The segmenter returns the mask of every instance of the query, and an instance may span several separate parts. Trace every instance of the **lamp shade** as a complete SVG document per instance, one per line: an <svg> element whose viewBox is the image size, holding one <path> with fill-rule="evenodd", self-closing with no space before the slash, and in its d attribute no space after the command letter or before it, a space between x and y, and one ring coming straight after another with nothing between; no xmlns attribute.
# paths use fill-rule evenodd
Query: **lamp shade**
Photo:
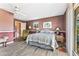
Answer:
<svg viewBox="0 0 79 59"><path fill-rule="evenodd" d="M29 29L31 29L31 26L29 26Z"/></svg>
<svg viewBox="0 0 79 59"><path fill-rule="evenodd" d="M60 27L59 29L57 26L56 31L60 31Z"/></svg>
<svg viewBox="0 0 79 59"><path fill-rule="evenodd" d="M59 34L60 32L60 28L58 26L56 29L56 34Z"/></svg>

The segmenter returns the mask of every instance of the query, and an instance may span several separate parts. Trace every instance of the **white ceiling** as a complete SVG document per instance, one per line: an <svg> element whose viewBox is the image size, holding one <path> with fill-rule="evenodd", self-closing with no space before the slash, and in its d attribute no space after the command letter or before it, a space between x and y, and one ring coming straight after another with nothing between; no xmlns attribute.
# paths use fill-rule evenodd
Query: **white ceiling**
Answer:
<svg viewBox="0 0 79 59"><path fill-rule="evenodd" d="M6 10L10 11L14 13L14 17L18 19L26 21L31 20L33 20L41 18L49 17L54 16L63 15L65 12L67 8L67 4L65 3L49 3L51 4L47 3L37 3L39 4L35 3L36 4L32 3L25 3L27 4L23 3L18 3L14 4L16 3L12 4L8 3L10 4L2 4L5 5L6 8L3 9L8 9ZM17 9L15 13L15 6L17 6L18 11ZM2 9L3 7L4 6L0 6Z"/></svg>

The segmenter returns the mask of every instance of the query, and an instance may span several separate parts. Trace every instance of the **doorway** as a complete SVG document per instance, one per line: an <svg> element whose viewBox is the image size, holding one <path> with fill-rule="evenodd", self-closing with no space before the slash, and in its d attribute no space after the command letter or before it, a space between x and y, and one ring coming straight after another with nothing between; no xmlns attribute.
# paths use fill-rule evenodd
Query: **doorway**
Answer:
<svg viewBox="0 0 79 59"><path fill-rule="evenodd" d="M17 20L15 20L14 23L15 32L14 35L16 39L20 38L21 36L21 22Z"/></svg>
<svg viewBox="0 0 79 59"><path fill-rule="evenodd" d="M15 41L19 41L24 40L22 38L23 34L23 30L26 30L26 22L24 21L16 20L15 18L14 23L14 31L15 29L14 33Z"/></svg>

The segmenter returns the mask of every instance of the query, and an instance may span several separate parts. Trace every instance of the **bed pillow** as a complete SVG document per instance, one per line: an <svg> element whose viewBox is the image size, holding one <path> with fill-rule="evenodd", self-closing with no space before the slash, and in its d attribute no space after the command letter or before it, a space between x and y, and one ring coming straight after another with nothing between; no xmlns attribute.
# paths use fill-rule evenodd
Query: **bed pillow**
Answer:
<svg viewBox="0 0 79 59"><path fill-rule="evenodd" d="M54 33L54 31L48 30L41 30L41 33L52 34Z"/></svg>

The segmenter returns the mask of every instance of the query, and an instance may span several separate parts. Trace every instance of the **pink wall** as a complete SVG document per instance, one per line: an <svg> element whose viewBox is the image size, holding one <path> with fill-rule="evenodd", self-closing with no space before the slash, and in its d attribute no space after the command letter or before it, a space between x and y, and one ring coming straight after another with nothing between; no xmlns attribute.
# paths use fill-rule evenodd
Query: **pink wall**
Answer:
<svg viewBox="0 0 79 59"><path fill-rule="evenodd" d="M14 25L13 27L14 21L13 22L14 17L13 19L13 14L7 11L0 9L0 38L2 36L4 32L7 33L8 37L9 35L9 41L11 41L13 37L13 33Z"/></svg>
<svg viewBox="0 0 79 59"><path fill-rule="evenodd" d="M13 41L13 32L0 32L0 37L3 37L4 33L7 33L8 38L9 37L8 41Z"/></svg>
<svg viewBox="0 0 79 59"><path fill-rule="evenodd" d="M52 23L52 27L51 30L55 30L56 27L60 27L62 31L63 31L67 30L64 28L66 27L65 24L66 26L65 22L66 24L65 20L64 15L60 15L62 16L50 17L37 20L28 21L27 24L27 26L31 26L33 28L30 30L34 30L32 25L34 21L35 23L36 21L39 22L39 27L41 31L43 28L43 23L49 21L53 22Z"/></svg>
<svg viewBox="0 0 79 59"><path fill-rule="evenodd" d="M0 31L13 31L13 14L10 13L1 9L0 10Z"/></svg>

